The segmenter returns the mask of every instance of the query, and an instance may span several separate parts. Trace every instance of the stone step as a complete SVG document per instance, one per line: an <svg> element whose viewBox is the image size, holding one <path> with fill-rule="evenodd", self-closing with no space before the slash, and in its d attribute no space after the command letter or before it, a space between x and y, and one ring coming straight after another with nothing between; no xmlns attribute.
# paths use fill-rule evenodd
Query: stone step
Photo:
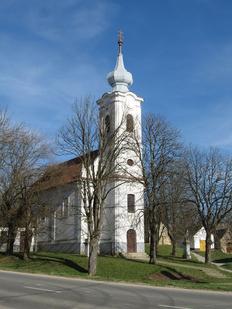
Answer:
<svg viewBox="0 0 232 309"><path fill-rule="evenodd" d="M149 259L149 256L144 252L137 252L139 253L134 252L132 253L125 253L124 256L128 259L134 259L145 260Z"/></svg>

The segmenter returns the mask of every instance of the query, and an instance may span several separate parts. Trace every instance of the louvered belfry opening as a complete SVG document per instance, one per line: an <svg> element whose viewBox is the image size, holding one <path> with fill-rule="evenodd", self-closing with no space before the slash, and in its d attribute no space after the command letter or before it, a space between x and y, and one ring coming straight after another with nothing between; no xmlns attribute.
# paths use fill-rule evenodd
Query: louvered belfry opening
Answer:
<svg viewBox="0 0 232 309"><path fill-rule="evenodd" d="M110 131L110 125L111 127L110 121L110 117L108 114L105 118L105 128L107 133L111 132Z"/></svg>
<svg viewBox="0 0 232 309"><path fill-rule="evenodd" d="M135 195L133 194L128 194L127 197L127 202L128 212L130 213L134 213L135 211Z"/></svg>
<svg viewBox="0 0 232 309"><path fill-rule="evenodd" d="M126 124L126 128L127 132L133 132L134 128L134 123L133 116L130 114L127 115Z"/></svg>

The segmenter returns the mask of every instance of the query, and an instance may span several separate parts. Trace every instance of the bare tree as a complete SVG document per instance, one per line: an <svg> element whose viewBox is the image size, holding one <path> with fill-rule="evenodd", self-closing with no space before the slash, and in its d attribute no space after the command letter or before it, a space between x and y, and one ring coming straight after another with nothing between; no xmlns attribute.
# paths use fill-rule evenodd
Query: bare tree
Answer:
<svg viewBox="0 0 232 309"><path fill-rule="evenodd" d="M181 239L183 231L182 227L183 227L182 223L183 217L181 215L185 206L185 188L184 173L185 173L180 161L174 163L172 168L170 168L170 172L167 177L164 187L164 196L163 200L165 201L165 205L163 208L163 222L167 229L172 245L172 256L176 256L176 248L178 239Z"/></svg>
<svg viewBox="0 0 232 309"><path fill-rule="evenodd" d="M8 118L6 110L4 110L0 108L0 168L2 168L3 164L3 159L5 154L4 152L6 143L7 143L9 132L9 118Z"/></svg>
<svg viewBox="0 0 232 309"><path fill-rule="evenodd" d="M121 126L114 128L109 119L102 119L97 110L96 104L89 96L73 105L73 115L59 132L58 143L63 153L75 155L80 158L82 166L82 175L78 181L78 185L81 196L82 204L84 209L83 214L86 218L88 231L89 243L88 274L95 275L97 266L97 257L99 246L99 242L102 229L104 209L107 197L114 188L122 183L120 171L120 158L123 152L126 136L121 129Z"/></svg>
<svg viewBox="0 0 232 309"><path fill-rule="evenodd" d="M164 197L165 205L163 208L163 221L167 229L172 245L172 255L176 257L176 246L179 241L183 241L183 244L186 245L189 243L190 239L196 232L200 226L199 220L199 216L196 209L194 205L188 201L187 197L187 193L188 189L186 181L186 171L184 167L184 162L182 157L181 159L174 163L167 178L164 188Z"/></svg>
<svg viewBox="0 0 232 309"><path fill-rule="evenodd" d="M1 217L4 218L3 226L7 227L8 231L7 244L7 254L13 254L13 246L17 231L16 219L18 216L18 172L20 165L18 162L18 146L19 146L17 138L19 132L21 128L20 126L12 126L6 116L3 116L4 118L2 129L1 148L1 154L0 177L0 191L1 201L0 205Z"/></svg>
<svg viewBox="0 0 232 309"><path fill-rule="evenodd" d="M213 234L217 227L232 210L232 162L231 158L228 158L221 153L216 149L210 149L207 153L194 148L190 148L186 159L187 177L189 188L189 201L195 205L198 211L202 224L206 231L206 240L205 263L210 262L211 234Z"/></svg>
<svg viewBox="0 0 232 309"><path fill-rule="evenodd" d="M226 237L228 240L228 248L230 250L226 252L231 252L232 250L232 245L231 241L232 237L232 212L231 212L227 215L226 215L224 220L222 220L222 224L219 225L219 229L223 228L227 230L227 233L228 237ZM216 237L219 243L220 241L220 237L217 236L220 236L216 234L218 234L216 230L215 233ZM219 244L219 249L221 246L221 244Z"/></svg>
<svg viewBox="0 0 232 309"><path fill-rule="evenodd" d="M143 120L142 133L143 139L141 148L139 141L135 135L134 139L135 143L132 147L136 153L137 157L139 158L143 176L141 180L144 185L145 191L145 206L148 219L150 239L150 263L156 263L157 253L157 248L160 235L159 235L163 209L165 206L164 194L163 194L166 181L173 163L179 156L181 147L179 139L179 132L174 128L165 120L152 114L148 114Z"/></svg>
<svg viewBox="0 0 232 309"><path fill-rule="evenodd" d="M0 142L0 146L2 151L2 156L0 162L0 211L1 217L5 219L1 223L7 230L7 254L13 254L14 243L18 228L25 228L25 248L32 237L27 237L29 234L29 226L31 231L31 218L28 222L29 215L32 219L34 212L32 208L32 184L37 180L39 173L39 167L45 163L44 161L48 154L48 146L40 136L36 133L34 133L21 124L19 125L13 125L4 113L0 119L3 119L0 136L3 135ZM28 249L23 250L28 253Z"/></svg>
<svg viewBox="0 0 232 309"><path fill-rule="evenodd" d="M21 168L19 178L18 180L19 184L19 207L22 215L21 216L20 225L24 230L24 242L23 255L24 259L28 259L30 254L31 241L33 236L35 235L38 216L43 212L43 203L40 197L38 190L38 181L43 175L46 169L46 164L51 154L51 148L40 135L24 129L22 133L21 145L23 146L21 161Z"/></svg>

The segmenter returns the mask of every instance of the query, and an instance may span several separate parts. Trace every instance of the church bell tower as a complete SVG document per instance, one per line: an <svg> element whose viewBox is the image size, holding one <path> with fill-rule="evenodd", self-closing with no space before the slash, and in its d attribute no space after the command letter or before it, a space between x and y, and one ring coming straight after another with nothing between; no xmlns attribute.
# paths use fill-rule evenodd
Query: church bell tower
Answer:
<svg viewBox="0 0 232 309"><path fill-rule="evenodd" d="M130 179L122 184L118 185L115 179L114 188L108 198L105 210L105 219L100 244L100 249L101 253L110 254L117 254L121 253L126 254L135 254L144 253L144 222L143 218L144 212L144 190L142 182L138 180L142 175L141 169L138 158L134 151L128 149L123 155L123 159L125 172L125 179ZM118 128L122 122L122 118L125 118L125 124L123 124L123 130L126 130L130 139L130 133L136 133L137 140L141 145L141 106L143 99L132 92L129 89L133 82L132 74L125 69L122 50L123 44L122 32L119 32L118 41L118 52L116 64L114 70L107 75L107 80L111 87L111 91L104 94L97 102L99 106L100 117L106 122L110 122L111 128Z"/></svg>

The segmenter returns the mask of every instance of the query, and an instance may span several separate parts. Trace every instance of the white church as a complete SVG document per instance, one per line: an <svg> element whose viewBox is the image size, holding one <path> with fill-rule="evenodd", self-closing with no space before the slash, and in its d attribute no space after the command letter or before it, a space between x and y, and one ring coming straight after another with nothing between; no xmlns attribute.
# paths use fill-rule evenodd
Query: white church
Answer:
<svg viewBox="0 0 232 309"><path fill-rule="evenodd" d="M37 246L39 250L67 252L71 252L81 254L88 254L88 237L86 219L83 215L83 206L78 187L78 180L84 172L80 158L75 158L57 165L53 166L49 181L44 180L43 185L43 194L51 208L55 210L50 215L41 219L40 227L37 239ZM104 222L100 240L100 254L143 254L144 252L144 222L143 217L144 203L143 184L137 180L132 182L125 182L119 186L115 187L108 196L104 210ZM107 75L107 79L112 89L101 97L97 102L99 109L100 117L110 117L114 127L118 126L122 120L123 115L126 110L126 117L125 130L135 130L140 142L141 142L141 106L143 99L129 90L129 86L133 84L132 74L127 71L124 66L122 50L122 39L119 35L117 61L114 70ZM134 163L136 160L134 153L128 151L124 169L128 169L131 174L141 175L140 167ZM97 160L97 150L93 155L95 160Z"/></svg>

